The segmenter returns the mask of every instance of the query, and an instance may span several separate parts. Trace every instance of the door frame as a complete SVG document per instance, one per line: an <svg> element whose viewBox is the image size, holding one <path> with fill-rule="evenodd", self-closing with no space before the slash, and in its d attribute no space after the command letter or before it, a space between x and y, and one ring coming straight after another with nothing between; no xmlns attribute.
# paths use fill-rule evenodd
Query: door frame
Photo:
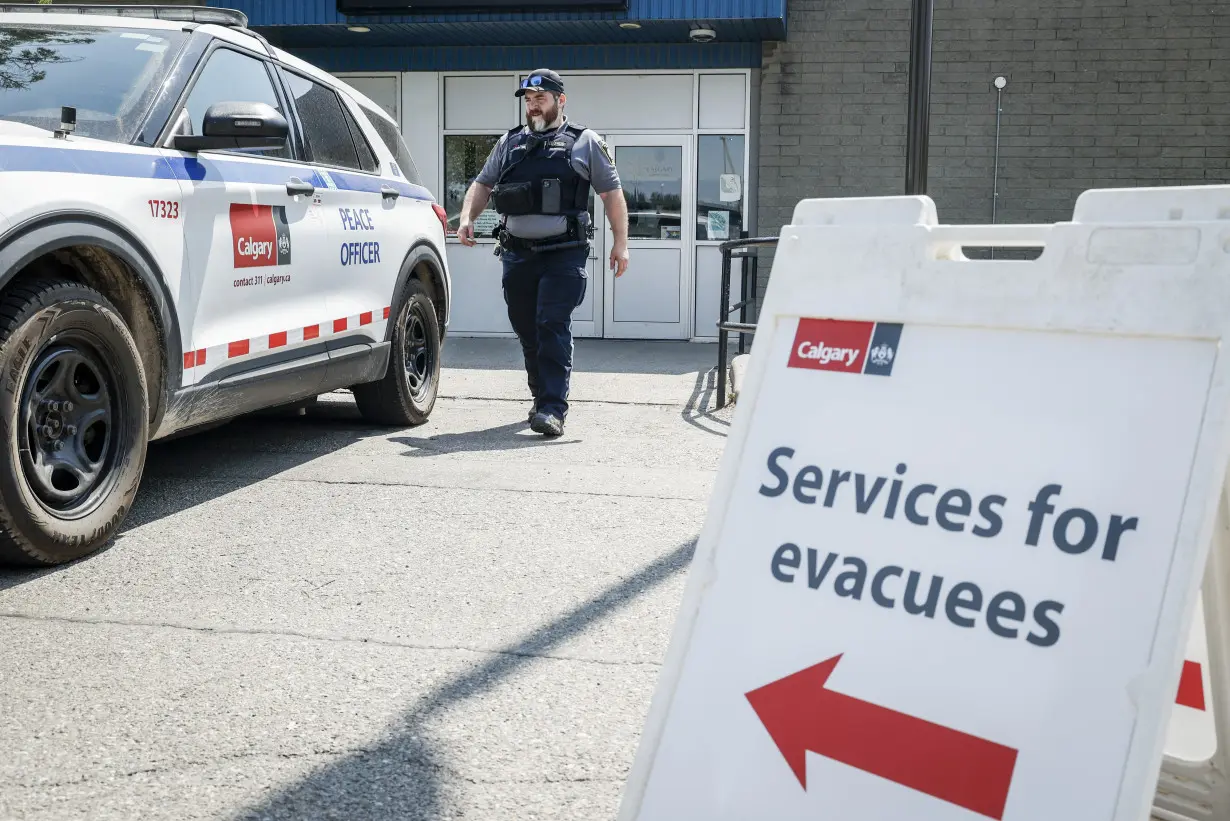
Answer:
<svg viewBox="0 0 1230 821"><path fill-rule="evenodd" d="M572 320L572 335L577 338L603 338L605 325L605 282L607 264L608 230L605 226L606 222L604 203L601 197L591 189L593 201L593 217L594 235L590 243L589 257L586 264L587 268L586 299L592 301L594 320L576 319L575 311ZM598 133L599 139L606 139L604 134Z"/></svg>
<svg viewBox="0 0 1230 821"><path fill-rule="evenodd" d="M679 148L681 152L681 230L678 242L680 264L679 275L679 323L639 322L615 322L613 314L615 278L604 257L599 260L602 277L603 338L688 340L692 338L695 253L695 135L685 133L659 133L655 134L608 132L604 138L611 151L618 171L618 148L622 146L635 147L662 147ZM636 266L636 244L663 242L659 240L635 239L629 237L629 271ZM601 229L604 247L609 249L614 241L604 216ZM617 326L620 330L618 334L613 333ZM665 333L664 328L675 329Z"/></svg>

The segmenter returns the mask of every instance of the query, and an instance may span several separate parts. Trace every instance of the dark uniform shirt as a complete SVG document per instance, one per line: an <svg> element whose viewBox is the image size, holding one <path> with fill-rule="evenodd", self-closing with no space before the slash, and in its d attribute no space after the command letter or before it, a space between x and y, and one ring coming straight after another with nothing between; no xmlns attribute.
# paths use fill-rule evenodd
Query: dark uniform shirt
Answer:
<svg viewBox="0 0 1230 821"><path fill-rule="evenodd" d="M594 131L586 128L575 142L571 158L571 165L576 172L588 180L596 194L602 194L621 188L620 179L605 144ZM559 235L568 229L566 219L563 215L530 214L518 216L507 216L506 229L514 236L526 239L537 239ZM476 178L476 182L489 187L494 187L506 163L508 155L508 139L510 135L505 133L492 150L482 170ZM567 119L563 117L560 128ZM522 133L529 127L525 126Z"/></svg>

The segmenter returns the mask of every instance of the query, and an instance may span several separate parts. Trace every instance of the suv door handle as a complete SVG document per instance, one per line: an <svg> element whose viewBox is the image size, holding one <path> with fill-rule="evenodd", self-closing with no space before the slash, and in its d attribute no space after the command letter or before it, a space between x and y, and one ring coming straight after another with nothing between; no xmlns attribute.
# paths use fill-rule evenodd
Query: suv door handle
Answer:
<svg viewBox="0 0 1230 821"><path fill-rule="evenodd" d="M382 197L386 199L391 198L395 199L401 196L398 190L387 185L381 185L381 191Z"/></svg>
<svg viewBox="0 0 1230 821"><path fill-rule="evenodd" d="M286 190L289 195L310 195L314 193L315 189L312 184L304 182L297 177L292 177L286 184Z"/></svg>

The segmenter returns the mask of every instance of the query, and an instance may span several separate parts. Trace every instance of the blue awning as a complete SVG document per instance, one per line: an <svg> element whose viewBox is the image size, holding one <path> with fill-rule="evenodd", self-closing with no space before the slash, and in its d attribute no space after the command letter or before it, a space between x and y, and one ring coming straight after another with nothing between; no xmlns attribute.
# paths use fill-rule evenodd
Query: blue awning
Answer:
<svg viewBox="0 0 1230 821"><path fill-rule="evenodd" d="M605 46L623 50L653 46L685 44L693 48L688 31L702 27L714 30L718 39L705 45L731 52L731 46L786 38L786 0L628 0L627 11L562 10L518 12L343 15L337 11L337 0L207 0L209 5L231 7L247 14L250 26L287 50L338 48L501 47L524 49L540 46ZM350 30L351 25L371 29L361 34Z"/></svg>

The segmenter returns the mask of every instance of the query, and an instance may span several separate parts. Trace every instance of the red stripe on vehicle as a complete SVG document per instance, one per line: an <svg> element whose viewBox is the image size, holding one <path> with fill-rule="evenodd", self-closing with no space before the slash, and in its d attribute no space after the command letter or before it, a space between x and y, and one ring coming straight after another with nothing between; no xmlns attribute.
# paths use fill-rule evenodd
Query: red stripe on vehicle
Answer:
<svg viewBox="0 0 1230 821"><path fill-rule="evenodd" d="M185 369L204 366L207 360L207 351L204 348L186 352L183 356ZM228 359L251 354L252 340L243 340L228 343L227 348ZM288 346L290 331L282 331L269 334L267 338L270 349ZM303 341L318 339L321 333L321 325L303 326ZM334 333L348 330L350 326L349 318L333 320L332 326ZM375 311L369 311L361 314L358 321L360 325L372 324L375 320ZM389 319L391 307L383 307L383 319Z"/></svg>
<svg viewBox="0 0 1230 821"><path fill-rule="evenodd" d="M1200 663L1185 660L1177 695L1176 703L1201 711L1205 710L1205 702Z"/></svg>

